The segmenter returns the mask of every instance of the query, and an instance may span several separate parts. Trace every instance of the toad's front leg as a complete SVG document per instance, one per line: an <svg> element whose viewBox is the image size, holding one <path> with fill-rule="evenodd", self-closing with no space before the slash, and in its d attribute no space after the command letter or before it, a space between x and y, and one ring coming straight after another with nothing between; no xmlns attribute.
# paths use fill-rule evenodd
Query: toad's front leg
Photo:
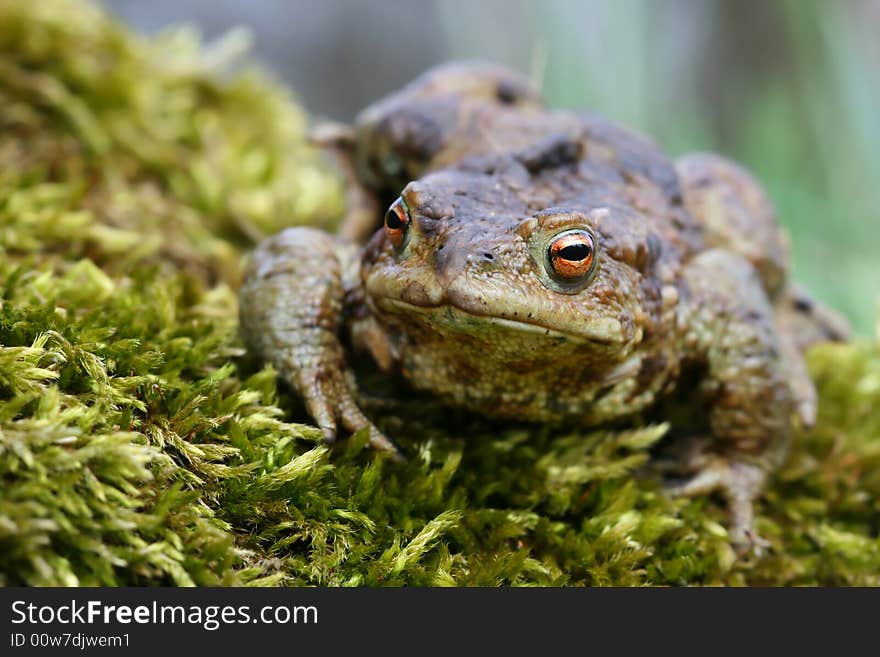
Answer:
<svg viewBox="0 0 880 657"><path fill-rule="evenodd" d="M705 451L693 454L688 464L695 473L692 479L672 491L691 496L717 490L725 496L731 513L731 538L735 546L741 549L756 546L759 540L753 528L753 502L761 492L768 474L780 465L786 456L796 406L789 375L793 368L785 359L801 357L796 350L785 349L775 324L774 313L754 267L740 256L721 250L711 250L700 255L687 266L684 275L684 293L680 313L680 324L683 328L686 357L706 370L700 389L710 423L712 438Z"/></svg>
<svg viewBox="0 0 880 657"><path fill-rule="evenodd" d="M347 300L359 298L359 264L360 248L348 241L311 228L300 227L289 229L263 242L253 253L239 296L241 329L247 345L262 359L273 364L282 378L289 382L301 396L309 413L331 443L335 438L338 424L353 432L366 427L369 431L371 444L376 448L396 453L396 448L362 413L355 400L355 381L339 339L344 316L354 309Z"/></svg>

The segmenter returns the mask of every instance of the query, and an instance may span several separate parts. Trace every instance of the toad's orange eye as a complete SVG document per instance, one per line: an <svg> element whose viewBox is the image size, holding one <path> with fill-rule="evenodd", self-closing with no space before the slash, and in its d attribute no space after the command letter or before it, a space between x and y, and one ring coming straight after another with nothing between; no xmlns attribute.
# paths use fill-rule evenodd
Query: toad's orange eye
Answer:
<svg viewBox="0 0 880 657"><path fill-rule="evenodd" d="M385 216L384 227L385 233L396 248L400 248L403 246L410 222L409 212L405 204L400 197L390 206Z"/></svg>
<svg viewBox="0 0 880 657"><path fill-rule="evenodd" d="M571 230L557 235L550 243L547 253L552 275L566 281L573 281L587 276L592 270L594 262L594 243L591 234L584 230Z"/></svg>

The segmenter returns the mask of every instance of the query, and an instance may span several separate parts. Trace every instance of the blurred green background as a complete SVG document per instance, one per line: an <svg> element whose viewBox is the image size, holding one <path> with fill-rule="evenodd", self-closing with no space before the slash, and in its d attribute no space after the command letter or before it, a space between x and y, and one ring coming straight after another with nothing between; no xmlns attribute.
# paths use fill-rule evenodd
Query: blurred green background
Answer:
<svg viewBox="0 0 880 657"><path fill-rule="evenodd" d="M360 3L344 0L152 0L104 0L111 11L143 31L152 32L180 22L194 23L209 39L240 25L250 30L256 55L290 84L312 113L345 120L371 101L401 85L432 64L452 58L488 58L535 75L551 105L588 107L651 135L673 155L692 150L718 150L746 164L766 184L792 237L795 277L819 297L847 314L860 334L873 333L880 294L880 13L879 0L791 0L778 2L729 0L504 1L427 0Z"/></svg>

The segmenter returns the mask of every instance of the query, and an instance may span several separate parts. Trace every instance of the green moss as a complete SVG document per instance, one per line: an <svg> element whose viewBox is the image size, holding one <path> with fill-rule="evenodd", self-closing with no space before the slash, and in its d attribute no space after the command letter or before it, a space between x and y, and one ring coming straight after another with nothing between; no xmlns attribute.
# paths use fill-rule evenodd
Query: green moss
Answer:
<svg viewBox="0 0 880 657"><path fill-rule="evenodd" d="M255 239L291 223L329 223L341 213L340 185L303 142L304 117L284 91L257 72L230 72L223 45L204 49L184 32L148 39L138 38L82 2L0 3L0 374L0 584L222 584L413 585L880 584L880 410L880 351L869 344L821 347L810 356L823 399L818 430L799 437L793 456L760 505L759 529L773 546L765 558L737 561L727 543L723 509L713 500L669 500L642 471L650 449L666 432L662 424L627 432L570 433L492 423L462 413L452 416L429 399L400 395L365 372L369 412L411 455L402 466L368 450L361 434L328 449L304 417L268 368L261 369L245 356L237 331L235 295L243 255Z"/></svg>

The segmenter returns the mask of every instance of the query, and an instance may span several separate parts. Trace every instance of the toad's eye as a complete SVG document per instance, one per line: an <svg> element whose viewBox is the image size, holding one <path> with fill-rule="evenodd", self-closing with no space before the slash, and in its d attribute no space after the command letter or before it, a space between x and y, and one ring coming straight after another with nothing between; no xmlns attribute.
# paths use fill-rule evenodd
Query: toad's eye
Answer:
<svg viewBox="0 0 880 657"><path fill-rule="evenodd" d="M594 263L594 243L592 235L584 230L570 230L555 236L548 247L547 255L551 273L555 278L568 282L574 282L584 278L591 273Z"/></svg>
<svg viewBox="0 0 880 657"><path fill-rule="evenodd" d="M410 223L410 219L409 212L403 200L399 197L390 207L386 213L384 223L384 227L385 233L393 245L398 249L403 247Z"/></svg>

